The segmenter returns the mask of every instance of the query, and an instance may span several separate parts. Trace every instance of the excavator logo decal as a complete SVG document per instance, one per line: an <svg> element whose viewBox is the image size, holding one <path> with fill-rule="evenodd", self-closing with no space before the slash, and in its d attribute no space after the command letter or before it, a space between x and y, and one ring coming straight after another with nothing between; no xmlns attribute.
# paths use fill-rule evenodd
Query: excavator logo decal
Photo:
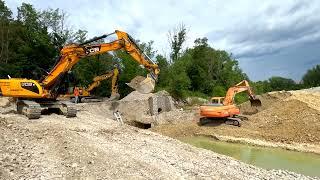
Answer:
<svg viewBox="0 0 320 180"><path fill-rule="evenodd" d="M39 94L39 90L37 86L32 82L21 82L20 84L22 88L33 92Z"/></svg>
<svg viewBox="0 0 320 180"><path fill-rule="evenodd" d="M86 49L86 53L87 55L93 53L101 51L100 50L100 46L93 46L89 47L84 48Z"/></svg>

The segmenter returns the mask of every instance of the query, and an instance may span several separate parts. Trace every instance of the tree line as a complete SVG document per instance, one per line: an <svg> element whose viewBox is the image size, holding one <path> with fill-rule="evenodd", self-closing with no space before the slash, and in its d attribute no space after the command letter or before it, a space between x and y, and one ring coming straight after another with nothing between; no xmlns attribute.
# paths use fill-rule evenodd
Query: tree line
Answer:
<svg viewBox="0 0 320 180"><path fill-rule="evenodd" d="M170 46L170 55L167 57L158 53L153 46L153 41L147 42L143 42L137 41L142 50L150 57L157 62L161 70L157 86L157 90L167 90L175 97L200 96L198 97L223 96L228 88L244 79L248 80L258 94L271 91L280 90L292 90L316 86L320 86L320 64L307 71L303 77L301 82L297 83L291 79L280 77L272 77L264 81L252 82L246 74L240 68L237 60L229 53L223 50L216 49L210 46L206 37L199 38L195 40L193 46L185 49L183 46L187 38L187 28L182 23L174 29L168 32L168 39ZM34 8L31 4L23 3L17 10L17 17L13 17L12 12L5 4L3 0L0 1L0 78L8 78L6 76L39 79L47 74L54 65L59 56L59 50L65 45L69 43L81 43L88 39L86 30L73 30L66 22L66 13L58 9L48 9L40 11ZM69 86L86 86L92 82L93 77L104 73L112 69L114 64L117 63L121 65L121 73L119 81L119 90L121 95L124 96L132 91L125 83L128 82L137 75L146 75L147 71L143 69L126 53L122 51L117 51L112 54L107 54L84 58L72 69L69 76L65 80ZM110 95L110 82L105 80L95 93L101 96L106 96ZM239 95L238 100L240 101L244 100L244 96Z"/></svg>

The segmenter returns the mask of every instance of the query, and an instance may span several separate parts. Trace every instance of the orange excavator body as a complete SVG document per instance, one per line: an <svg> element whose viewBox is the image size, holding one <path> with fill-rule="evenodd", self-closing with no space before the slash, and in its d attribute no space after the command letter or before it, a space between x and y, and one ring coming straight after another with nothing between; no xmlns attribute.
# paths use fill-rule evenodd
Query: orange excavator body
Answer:
<svg viewBox="0 0 320 180"><path fill-rule="evenodd" d="M204 118L212 118L221 119L234 118L238 115L240 114L240 110L236 105L234 101L235 94L246 91L249 97L252 106L261 106L261 101L255 97L255 96L249 85L249 83L245 80L234 86L229 88L227 92L225 97L214 97L212 98L210 103L200 106L200 115ZM237 121L237 122L240 127L240 120L238 119L232 119L233 121Z"/></svg>

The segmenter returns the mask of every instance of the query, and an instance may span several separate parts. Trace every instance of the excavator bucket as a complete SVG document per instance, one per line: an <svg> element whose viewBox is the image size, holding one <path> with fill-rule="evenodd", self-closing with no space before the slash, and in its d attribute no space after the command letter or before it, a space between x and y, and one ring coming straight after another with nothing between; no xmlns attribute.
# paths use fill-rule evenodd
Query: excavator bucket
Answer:
<svg viewBox="0 0 320 180"><path fill-rule="evenodd" d="M257 98L253 99L250 99L251 106L258 107L260 107L262 105L261 101Z"/></svg>
<svg viewBox="0 0 320 180"><path fill-rule="evenodd" d="M130 83L126 83L128 86L136 90L141 93L148 94L146 93L150 93L154 90L155 86L155 80L148 76L147 78L146 78L142 76L137 76L133 79L132 79Z"/></svg>

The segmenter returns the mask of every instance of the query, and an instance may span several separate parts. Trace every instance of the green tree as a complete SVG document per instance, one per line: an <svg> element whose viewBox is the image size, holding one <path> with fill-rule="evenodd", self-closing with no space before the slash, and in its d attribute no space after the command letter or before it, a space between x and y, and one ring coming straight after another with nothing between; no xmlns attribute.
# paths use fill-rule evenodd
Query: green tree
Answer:
<svg viewBox="0 0 320 180"><path fill-rule="evenodd" d="M209 46L207 38L200 38L195 40L195 44L194 48L187 50L186 55L191 55L191 62L188 66L187 71L192 83L192 91L199 91L208 95L215 94L214 89L215 87L220 86L225 89L239 82L244 79L248 79L247 77L238 66L238 62L232 58L230 54L225 51L217 50Z"/></svg>
<svg viewBox="0 0 320 180"><path fill-rule="evenodd" d="M303 83L304 86L307 87L313 87L320 86L320 65L317 65L311 69L309 69L303 77L302 79Z"/></svg>
<svg viewBox="0 0 320 180"><path fill-rule="evenodd" d="M294 80L286 78L274 76L274 77L269 78L269 81L268 79L270 86L271 90L274 91L289 90L293 90L297 89L297 85Z"/></svg>
<svg viewBox="0 0 320 180"><path fill-rule="evenodd" d="M10 21L12 21L12 13L5 4L2 0L0 0L0 63L7 63L9 58L9 39L11 27L10 26Z"/></svg>
<svg viewBox="0 0 320 180"><path fill-rule="evenodd" d="M187 57L183 57L179 59L178 59L170 68L168 72L168 78L166 82L168 83L168 88L167 90L175 97L183 97L188 94L188 92L191 86L191 81L186 71L186 67L188 63L188 61Z"/></svg>
<svg viewBox="0 0 320 180"><path fill-rule="evenodd" d="M171 48L170 59L171 57L171 62L173 62L175 61L180 57L183 45L184 44L186 40L187 30L184 24L182 23L172 30L168 32L168 36L169 42Z"/></svg>
<svg viewBox="0 0 320 180"><path fill-rule="evenodd" d="M75 42L74 39L78 32L74 33L72 31L68 26L66 22L67 13L59 9L53 9L49 8L51 9L44 10L41 12L39 12L39 19L42 25L47 28L52 41L57 50L61 49L65 44L71 42Z"/></svg>
<svg viewBox="0 0 320 180"><path fill-rule="evenodd" d="M272 89L270 85L269 81L266 80L264 81L251 82L251 84L254 90L255 94L261 94L272 91Z"/></svg>

